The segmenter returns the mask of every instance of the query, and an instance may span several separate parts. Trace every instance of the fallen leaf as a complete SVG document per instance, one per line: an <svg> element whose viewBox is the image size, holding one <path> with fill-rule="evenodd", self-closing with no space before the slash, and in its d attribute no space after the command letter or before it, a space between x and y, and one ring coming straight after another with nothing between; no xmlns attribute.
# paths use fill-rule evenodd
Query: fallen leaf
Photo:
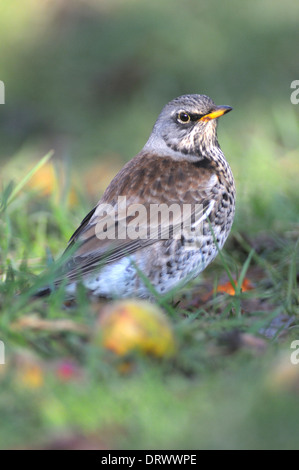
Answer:
<svg viewBox="0 0 299 470"><path fill-rule="evenodd" d="M235 296L235 288L229 280L227 283L218 285L217 289L216 287L216 292L226 293L233 296L234 294ZM250 280L246 278L245 278L243 282L241 287L241 291L244 292L254 289L254 288ZM237 285L237 280L234 280L236 287Z"/></svg>
<svg viewBox="0 0 299 470"><path fill-rule="evenodd" d="M67 319L50 320L46 320L41 318L37 315L33 314L34 315L26 316L22 317L12 324L12 329L20 331L20 330L29 329L45 331L60 332L65 331L78 333L83 334L87 334L91 332L88 327L84 325L79 324L71 320Z"/></svg>

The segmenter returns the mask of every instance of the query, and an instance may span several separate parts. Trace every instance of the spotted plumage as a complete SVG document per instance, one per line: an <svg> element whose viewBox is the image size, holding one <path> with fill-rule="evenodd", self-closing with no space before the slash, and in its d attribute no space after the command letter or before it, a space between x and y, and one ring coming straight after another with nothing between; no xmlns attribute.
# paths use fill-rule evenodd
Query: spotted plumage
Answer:
<svg viewBox="0 0 299 470"><path fill-rule="evenodd" d="M232 109L228 107L217 107L211 99L204 95L185 95L173 100L164 107L156 122L149 138L141 152L126 164L110 183L98 204L86 217L71 238L66 252L71 254L57 278L58 285L63 278L67 280L67 291L71 294L75 293L78 281L82 282L93 295L112 297L149 297L150 293L144 279L145 275L158 293L163 294L197 276L215 257L226 241L232 226L235 208L235 187L232 172L220 148L216 134L217 118ZM151 238L148 227L144 238L133 239L128 236L106 239L96 231L107 215L102 215L102 206L108 204L118 216L122 210L119 200L119 196L126 197L126 209L135 204L142 205L146 210L146 216L141 220L149 226L153 225L150 210L154 205L164 204L169 207L174 204L183 210L186 205L191 208L190 225L177 235L176 228L182 228L182 220L173 214L169 220L170 234L168 238L163 238L164 231L163 220L159 223L156 235ZM105 227L106 233L119 233L119 223L117 217L108 221ZM122 219L128 226L135 220L133 212Z"/></svg>

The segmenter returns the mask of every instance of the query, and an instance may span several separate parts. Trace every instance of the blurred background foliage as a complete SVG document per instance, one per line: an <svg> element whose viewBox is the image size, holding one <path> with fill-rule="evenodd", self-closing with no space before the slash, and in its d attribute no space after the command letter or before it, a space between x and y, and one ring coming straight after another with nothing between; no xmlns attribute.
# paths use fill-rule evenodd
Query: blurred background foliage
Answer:
<svg viewBox="0 0 299 470"><path fill-rule="evenodd" d="M53 147L56 161L62 161L68 177L77 179L77 189L90 195L88 203L95 202L118 169L142 148L163 105L176 96L187 93L206 93L217 103L233 105L235 111L220 122L220 141L236 176L238 191L237 223L258 231L265 223L276 230L295 218L299 201L297 183L299 170L298 145L298 108L290 103L290 83L299 77L298 49L299 35L298 24L299 4L291 0L218 1L184 0L145 1L129 0L27 0L20 5L20 1L1 2L0 27L0 78L6 85L6 105L0 107L1 167L16 179L31 159L38 158Z"/></svg>

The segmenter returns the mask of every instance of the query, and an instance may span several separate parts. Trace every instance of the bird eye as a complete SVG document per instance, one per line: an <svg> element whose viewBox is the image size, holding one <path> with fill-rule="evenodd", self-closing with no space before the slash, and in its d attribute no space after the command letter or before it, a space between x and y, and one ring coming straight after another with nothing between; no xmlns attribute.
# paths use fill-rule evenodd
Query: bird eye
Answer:
<svg viewBox="0 0 299 470"><path fill-rule="evenodd" d="M184 123L185 124L191 121L189 120L191 119L189 114L185 112L180 112L177 117L177 118L180 123Z"/></svg>

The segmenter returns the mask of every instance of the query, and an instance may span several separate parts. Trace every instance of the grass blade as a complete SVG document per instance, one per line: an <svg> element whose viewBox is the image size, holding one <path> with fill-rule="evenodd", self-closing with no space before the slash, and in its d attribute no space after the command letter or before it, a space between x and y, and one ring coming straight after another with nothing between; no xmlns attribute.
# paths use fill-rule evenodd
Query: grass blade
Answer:
<svg viewBox="0 0 299 470"><path fill-rule="evenodd" d="M14 188L8 198L6 202L6 207L10 204L24 187L36 172L49 161L52 156L53 156L54 152L52 149L50 152L49 152L34 166Z"/></svg>

